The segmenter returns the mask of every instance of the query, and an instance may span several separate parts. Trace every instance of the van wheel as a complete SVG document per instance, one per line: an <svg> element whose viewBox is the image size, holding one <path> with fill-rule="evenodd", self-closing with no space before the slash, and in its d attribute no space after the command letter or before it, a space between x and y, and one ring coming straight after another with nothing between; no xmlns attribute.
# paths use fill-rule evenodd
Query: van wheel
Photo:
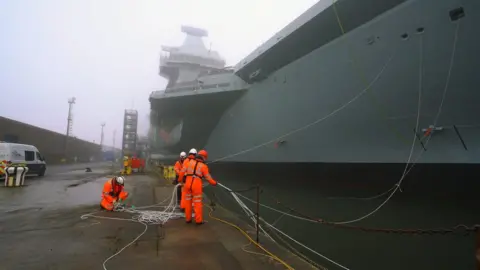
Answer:
<svg viewBox="0 0 480 270"><path fill-rule="evenodd" d="M42 170L38 175L39 177L43 177L45 175L46 169Z"/></svg>

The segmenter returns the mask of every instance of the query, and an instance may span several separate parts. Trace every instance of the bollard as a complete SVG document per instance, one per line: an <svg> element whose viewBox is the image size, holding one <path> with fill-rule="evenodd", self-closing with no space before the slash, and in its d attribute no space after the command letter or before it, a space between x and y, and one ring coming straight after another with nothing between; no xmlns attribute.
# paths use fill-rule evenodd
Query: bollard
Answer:
<svg viewBox="0 0 480 270"><path fill-rule="evenodd" d="M23 186L26 174L28 171L28 167L18 166L11 166L6 168L5 186L8 187L16 187Z"/></svg>

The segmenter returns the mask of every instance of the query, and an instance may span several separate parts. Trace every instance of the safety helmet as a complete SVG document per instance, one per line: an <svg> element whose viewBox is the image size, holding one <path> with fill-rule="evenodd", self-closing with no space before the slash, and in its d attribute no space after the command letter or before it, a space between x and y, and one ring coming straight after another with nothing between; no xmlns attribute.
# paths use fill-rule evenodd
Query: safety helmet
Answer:
<svg viewBox="0 0 480 270"><path fill-rule="evenodd" d="M199 156L203 157L204 161L205 160L208 158L208 154L206 150L200 150L198 153Z"/></svg>
<svg viewBox="0 0 480 270"><path fill-rule="evenodd" d="M186 157L186 153L185 152L181 152L180 154L180 158L185 158Z"/></svg>
<svg viewBox="0 0 480 270"><path fill-rule="evenodd" d="M196 155L197 154L197 150L194 148L193 148L189 151L189 155L190 154Z"/></svg>
<svg viewBox="0 0 480 270"><path fill-rule="evenodd" d="M115 178L116 183L117 183L123 186L125 181L125 178L121 176L119 176Z"/></svg>

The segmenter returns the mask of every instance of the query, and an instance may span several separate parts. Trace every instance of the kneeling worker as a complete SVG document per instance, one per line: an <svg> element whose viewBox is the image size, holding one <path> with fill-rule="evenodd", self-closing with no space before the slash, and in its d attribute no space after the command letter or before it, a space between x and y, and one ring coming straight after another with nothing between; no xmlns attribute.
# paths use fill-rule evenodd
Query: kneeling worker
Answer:
<svg viewBox="0 0 480 270"><path fill-rule="evenodd" d="M186 222L190 223L192 219L192 198L193 202L195 214L195 220L196 224L203 224L203 213L202 192L203 194L202 179L203 177L213 186L217 185L217 183L211 176L209 172L208 166L204 163L207 159L208 155L204 149L198 152L197 158L188 162L187 166L183 168L180 174L179 178L179 182L183 182L183 178L185 177L185 182L184 186L185 194L185 214Z"/></svg>
<svg viewBox="0 0 480 270"><path fill-rule="evenodd" d="M113 211L115 203L120 200L124 200L128 197L128 193L124 191L124 187L125 177L119 176L108 180L104 185L102 195L101 207L109 211Z"/></svg>
<svg viewBox="0 0 480 270"><path fill-rule="evenodd" d="M179 184L178 179L179 175L183 167L183 163L186 157L186 153L185 152L181 152L180 155L180 159L175 163L174 168L176 174L176 178L173 183L175 185ZM177 188L177 202L180 208L182 197L182 188L181 186Z"/></svg>

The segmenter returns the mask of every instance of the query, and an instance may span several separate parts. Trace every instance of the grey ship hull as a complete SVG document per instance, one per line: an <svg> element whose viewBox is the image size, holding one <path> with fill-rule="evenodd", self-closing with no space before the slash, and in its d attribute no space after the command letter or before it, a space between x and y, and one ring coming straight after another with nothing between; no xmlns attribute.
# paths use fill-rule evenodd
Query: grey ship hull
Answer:
<svg viewBox="0 0 480 270"><path fill-rule="evenodd" d="M196 95L182 95L176 96L166 99L151 99L151 105L154 110L151 114L151 122L156 128L157 135L160 129L169 134L170 140L166 140L158 135L152 144L154 150L163 154L173 154L175 160L178 156L178 153L194 147L200 148L205 146L212 131L215 127L226 109L242 95L245 91L241 90L239 91L227 91ZM180 134L174 134L172 127L182 125ZM199 104L206 104L206 106L199 106Z"/></svg>
<svg viewBox="0 0 480 270"><path fill-rule="evenodd" d="M342 35L332 6L315 15L301 27L284 37L257 57L239 64L236 74L251 85L246 92L237 95L217 93L206 95L193 94L168 100L152 99L152 105L163 119L177 118L183 122L183 129L177 143L163 147L162 151L174 153L193 147L208 149L211 161L262 163L374 163L403 164L407 162L438 164L478 164L480 160L480 124L478 119L480 94L476 89L480 82L477 72L478 58L473 57L480 46L480 38L474 34L479 23L480 3L469 0L409 0L368 1L369 5L352 1L337 1L338 14L347 34ZM435 123L442 131L434 131L429 141L422 131ZM171 109L165 108L173 99L178 101ZM420 110L418 126L416 125L420 91ZM410 158L410 152L415 135L415 148ZM464 17L454 10L463 7ZM454 60L451 66L452 54L455 40ZM257 77L252 78L252 73L261 70Z"/></svg>
<svg viewBox="0 0 480 270"><path fill-rule="evenodd" d="M214 128L197 128L194 132L207 139L205 145L181 137L182 151L194 147L208 149L211 171L214 178L231 188L240 190L258 183L264 191L261 202L285 210L278 201L303 213L330 220L354 219L369 213L380 205L401 177L406 163L416 163L396 194L382 210L358 224L371 228L382 226L395 228L442 227L460 223L470 225L478 222L478 216L471 206L478 204L480 145L479 103L480 99L477 49L480 45L477 27L480 23L480 1L467 0L353 1L338 1L338 9L347 33L342 37L332 10L328 9L316 16L317 24L284 37L278 44L239 68L236 74L250 84L249 88L218 115ZM411 244L397 251L398 238L377 234L374 242L371 234L303 224L283 219L261 209L262 215L279 226L301 242L328 256L356 269L469 269L473 267L473 252L457 242L441 253L441 244L427 237L405 237L409 239L425 239L430 245ZM413 155L409 160L417 119L420 88L421 92L418 137L423 136L422 130L434 123L445 92L445 96L436 125L444 130L435 131L428 142L416 140ZM415 214L419 204L446 205L438 216L440 221L420 223ZM229 195L217 189L204 189L209 197L236 210ZM202 123L209 116L184 107L184 120ZM449 12L463 6L465 16L452 22ZM434 252L404 256L412 245ZM377 198L370 200L329 200L330 197ZM436 219L430 208L422 208L427 219ZM453 65L449 72L455 35L457 39ZM197 106L218 106L222 103L197 103ZM398 211L401 204L410 209ZM382 8L387 11L377 12L374 8ZM260 69L258 76L250 76ZM361 92L370 84L369 91ZM339 269L327 264L328 269ZM448 89L444 90L449 76Z"/></svg>
<svg viewBox="0 0 480 270"><path fill-rule="evenodd" d="M480 5L479 1L435 0L419 0L404 2L340 37L320 47L252 84L248 92L226 111L210 135L206 148L209 152L211 160L221 159L226 162L351 163L407 163L415 132L420 87L421 93L419 123L417 133L420 138L424 135L421 130L433 124L440 108L440 115L436 126L444 129L434 132L426 146L425 138L420 144L417 139L413 156L410 160L419 163L443 163L476 164L480 163L480 127L479 112L480 92L476 90L480 84L480 77L477 70L479 59L474 56L480 45L480 38L475 33L476 25L480 25ZM452 22L449 12L459 7L464 7L465 17ZM454 61L450 72L450 64L455 37L457 38ZM444 101L441 105L447 78L451 73ZM297 129L301 130L286 137L278 138ZM340 17L355 16L351 13L342 14L339 8ZM312 38L323 33L309 33ZM370 84L369 90L363 91Z"/></svg>

